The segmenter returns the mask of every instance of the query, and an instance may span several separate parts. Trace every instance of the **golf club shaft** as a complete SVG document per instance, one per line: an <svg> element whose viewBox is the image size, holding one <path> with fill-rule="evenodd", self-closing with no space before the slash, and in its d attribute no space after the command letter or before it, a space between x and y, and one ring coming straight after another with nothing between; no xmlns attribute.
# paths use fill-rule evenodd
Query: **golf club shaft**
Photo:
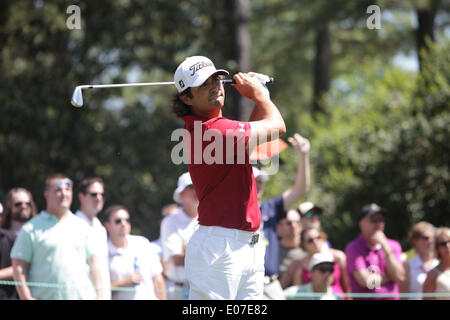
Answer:
<svg viewBox="0 0 450 320"><path fill-rule="evenodd" d="M104 88L123 87L143 86L151 86L170 85L174 85L174 82L154 82L150 83L129 83L115 84L95 85L84 85L78 86L83 89L90 88Z"/></svg>
<svg viewBox="0 0 450 320"><path fill-rule="evenodd" d="M115 84L95 85L84 85L78 86L83 89L88 88L105 88L122 87L143 86L151 86L170 85L174 85L174 82L154 82L150 83L129 83ZM234 84L236 80L232 79L226 79L221 81L223 82L221 83L228 84ZM270 78L270 81L267 83L272 83L274 78Z"/></svg>
<svg viewBox="0 0 450 320"><path fill-rule="evenodd" d="M150 83L133 83L111 84L95 85L91 84L85 85L81 85L76 87L72 95L71 104L76 107L82 107L83 105L82 89L101 88L127 87L146 86L153 86L170 85L174 85L174 82L152 82ZM274 79L270 77L265 76L264 80L261 80L261 82L266 83L273 83ZM221 80L223 84L233 84L235 83L234 79L224 79L226 80Z"/></svg>

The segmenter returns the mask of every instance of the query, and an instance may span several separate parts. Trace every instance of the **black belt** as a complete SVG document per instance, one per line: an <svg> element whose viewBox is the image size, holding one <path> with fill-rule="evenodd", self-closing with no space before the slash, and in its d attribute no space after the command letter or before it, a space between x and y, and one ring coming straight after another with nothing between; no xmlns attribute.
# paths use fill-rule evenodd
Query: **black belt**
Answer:
<svg viewBox="0 0 450 320"><path fill-rule="evenodd" d="M183 287L187 286L187 284L183 282L175 281L174 281L169 278L166 279L168 280L174 284L174 285L179 287Z"/></svg>

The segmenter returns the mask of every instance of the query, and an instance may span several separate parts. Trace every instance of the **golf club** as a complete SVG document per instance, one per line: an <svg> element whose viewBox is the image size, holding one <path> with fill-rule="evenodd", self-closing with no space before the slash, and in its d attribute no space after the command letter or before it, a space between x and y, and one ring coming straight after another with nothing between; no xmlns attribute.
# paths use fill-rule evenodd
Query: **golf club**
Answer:
<svg viewBox="0 0 450 320"><path fill-rule="evenodd" d="M174 85L174 82L152 82L150 83L130 83L98 85L82 85L76 86L72 96L71 103L74 107L82 107L83 105L82 89L101 88L127 87L142 86L153 86L170 85ZM261 74L254 73L263 84L273 83L274 79L265 75ZM230 84L235 83L233 79L226 79L221 81L224 84Z"/></svg>

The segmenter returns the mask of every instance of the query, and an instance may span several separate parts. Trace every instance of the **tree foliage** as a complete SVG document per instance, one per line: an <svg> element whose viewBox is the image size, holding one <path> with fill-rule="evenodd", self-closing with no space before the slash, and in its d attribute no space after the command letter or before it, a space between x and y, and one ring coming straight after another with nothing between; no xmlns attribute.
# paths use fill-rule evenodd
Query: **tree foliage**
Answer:
<svg viewBox="0 0 450 320"><path fill-rule="evenodd" d="M185 56L199 54L208 56L219 66L234 72L238 70L234 6L238 2L197 0L45 1L5 0L0 3L0 168L0 197L13 187L22 186L32 191L40 209L46 205L42 196L44 179L51 173L63 171L77 182L87 176L100 175L106 182L106 205L119 203L129 207L135 231L153 239L159 235L160 208L171 201L178 175L187 170L186 165L174 166L169 154L176 143L170 140L171 132L183 124L170 113L172 87L84 90L85 107L76 110L69 103L75 85L96 83L171 81L176 67ZM437 224L448 224L449 200L448 99L449 71L448 50L448 4L442 1L436 15L436 45L428 52L421 73L396 69L391 62L398 53L410 54L416 47L410 11L417 7L429 5L428 1L377 1L383 13L382 30L368 30L366 9L373 1L333 1L255 0L249 2L248 24L250 34L252 71L266 73L276 78L270 94L285 118L289 135L298 132L312 140L312 189L307 198L323 204L327 210L324 226L335 246L340 247L357 232L356 216L362 204L375 201L389 209L388 235L403 240L411 224L423 218ZM313 72L315 34L324 21L329 22L331 46L330 92L324 93L321 105L325 113L317 118L310 116L313 97ZM289 148L281 154L281 171L267 183L265 197L278 195L293 182L297 163L295 152ZM68 6L74 4L81 8L81 30L68 30L66 23ZM239 114L230 98L225 107L225 115ZM73 210L78 206L75 192ZM227 87L228 96L235 89Z"/></svg>

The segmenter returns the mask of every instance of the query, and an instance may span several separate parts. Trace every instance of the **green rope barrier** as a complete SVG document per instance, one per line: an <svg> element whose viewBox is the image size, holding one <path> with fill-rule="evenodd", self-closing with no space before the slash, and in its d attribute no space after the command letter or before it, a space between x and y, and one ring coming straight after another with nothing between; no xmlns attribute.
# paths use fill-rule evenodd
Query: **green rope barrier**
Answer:
<svg viewBox="0 0 450 320"><path fill-rule="evenodd" d="M397 294L387 293L344 293L340 295L333 295L339 299L342 297L349 298L393 298L397 297L402 298L415 298L419 297L434 298L446 298L450 299L450 293L401 293ZM286 300L301 300L305 298L320 298L324 293L312 293L308 292L306 293L299 293L293 294L286 296ZM41 287L55 289L66 289L69 287L63 284L58 284L35 282L26 282L25 284L30 287ZM0 280L0 285L5 285L20 286L24 284L23 282L10 281ZM110 289L113 291L134 291L137 290L133 287L115 287Z"/></svg>

